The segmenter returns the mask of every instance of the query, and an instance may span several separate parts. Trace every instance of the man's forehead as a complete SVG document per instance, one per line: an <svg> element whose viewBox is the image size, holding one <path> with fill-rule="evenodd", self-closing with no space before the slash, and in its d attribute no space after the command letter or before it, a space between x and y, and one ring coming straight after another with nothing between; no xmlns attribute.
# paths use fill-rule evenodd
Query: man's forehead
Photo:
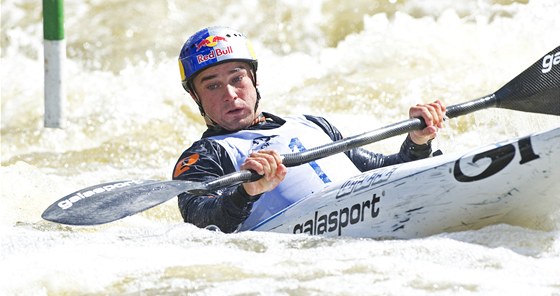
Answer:
<svg viewBox="0 0 560 296"><path fill-rule="evenodd" d="M195 77L195 81L202 82L200 81L211 79L216 77L219 75L229 74L237 72L241 70L248 70L248 65L243 62L225 62L227 63L220 64L206 69L202 71Z"/></svg>

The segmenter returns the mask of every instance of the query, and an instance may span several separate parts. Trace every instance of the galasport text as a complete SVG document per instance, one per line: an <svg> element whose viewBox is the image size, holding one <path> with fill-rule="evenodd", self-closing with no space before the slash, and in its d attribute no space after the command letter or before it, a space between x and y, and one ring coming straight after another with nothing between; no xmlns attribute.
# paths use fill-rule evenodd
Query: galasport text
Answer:
<svg viewBox="0 0 560 296"><path fill-rule="evenodd" d="M133 180L131 181L115 182L113 183L76 193L67 199L60 201L57 205L64 210L65 210L73 206L77 202L83 199L88 198L97 194L105 192L109 192L116 189L127 187L132 185L141 184L144 182L140 180Z"/></svg>
<svg viewBox="0 0 560 296"><path fill-rule="evenodd" d="M377 217L379 213L379 209L377 205L381 198L374 193L372 198L356 203L349 207L345 207L323 215L316 211L313 218L303 223L295 225L293 229L293 233L305 233L313 235L319 235L328 232L337 232L338 236L342 235L342 229L350 225L363 222L367 219ZM338 191L336 197L338 199L352 193L356 194L371 187L371 186L388 180L392 174L396 170L396 166L389 169L379 170L366 175L351 179L345 182Z"/></svg>
<svg viewBox="0 0 560 296"><path fill-rule="evenodd" d="M455 161L453 171L453 175L456 180L460 182L473 182L488 178L510 165L518 152L520 156L519 165L522 165L540 158L534 151L530 137L524 137L515 142L504 145L473 155L462 157ZM373 193L372 198L355 203L351 206L343 207L327 213L323 213L319 211L315 211L313 218L297 224L293 228L293 233L305 233L313 235L317 235L336 232L338 236L343 235L343 230L348 227L355 224L371 221L377 217L382 209L381 197L377 193ZM336 195L337 199L343 196L367 190L377 184L388 181L397 167L394 167L372 173L363 177L352 179L343 184ZM467 162L474 163L482 159L489 159L490 163L479 174L470 176L465 175L461 169L461 163Z"/></svg>
<svg viewBox="0 0 560 296"><path fill-rule="evenodd" d="M545 56L542 61L542 73L546 73L550 72L553 66L556 65L560 64L560 52L556 52L555 54L550 54Z"/></svg>

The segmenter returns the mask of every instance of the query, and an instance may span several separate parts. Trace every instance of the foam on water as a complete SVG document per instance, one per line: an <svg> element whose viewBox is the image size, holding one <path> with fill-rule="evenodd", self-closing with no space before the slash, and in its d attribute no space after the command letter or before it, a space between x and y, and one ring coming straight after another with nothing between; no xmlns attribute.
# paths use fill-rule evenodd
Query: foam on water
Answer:
<svg viewBox="0 0 560 296"><path fill-rule="evenodd" d="M65 1L68 56L66 72L67 104L65 129L43 129L43 74L41 8L34 0L2 0L1 94L0 245L0 294L17 295L78 294L134 294L157 295L187 293L197 295L230 294L378 294L401 295L436 294L551 294L560 292L560 235L557 217L545 224L495 225L480 229L405 241L313 237L264 233L220 234L181 223L175 199L135 216L106 225L91 227L67 227L42 221L40 215L45 208L60 197L90 185L124 179L169 179L176 157L203 133L204 127L196 106L180 86L176 56L187 36L205 25L227 24L249 34L259 55L259 77L264 109L280 115L305 112L325 116L348 136L406 119L408 106L438 97L452 105L492 93L560 43L558 13L560 6L555 0L529 1L336 1L228 1ZM461 151L484 144L554 127L560 124L557 117L498 110L486 110L451 120L435 142L444 152ZM367 146L373 150L390 154L398 149L402 136Z"/></svg>

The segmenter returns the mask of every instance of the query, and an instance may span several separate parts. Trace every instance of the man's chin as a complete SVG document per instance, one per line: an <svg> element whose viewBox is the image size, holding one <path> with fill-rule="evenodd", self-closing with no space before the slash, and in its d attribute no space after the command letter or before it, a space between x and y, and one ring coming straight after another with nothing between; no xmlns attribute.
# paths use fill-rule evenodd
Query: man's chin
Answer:
<svg viewBox="0 0 560 296"><path fill-rule="evenodd" d="M248 127L252 124L252 119L248 117L247 117L237 120L233 120L226 123L224 123L220 126L225 129L229 131L236 131L244 129Z"/></svg>

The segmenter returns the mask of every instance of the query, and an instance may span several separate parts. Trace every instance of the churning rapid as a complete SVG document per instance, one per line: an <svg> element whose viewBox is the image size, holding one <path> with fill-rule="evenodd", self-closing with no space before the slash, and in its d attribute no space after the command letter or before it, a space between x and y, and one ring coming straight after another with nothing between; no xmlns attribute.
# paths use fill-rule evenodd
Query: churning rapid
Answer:
<svg viewBox="0 0 560 296"><path fill-rule="evenodd" d="M224 235L182 223L175 199L140 214L113 223L94 227L70 227L42 221L40 213L56 200L79 189L105 182L135 179L170 179L173 166L181 152L201 136L205 128L196 105L181 87L177 59L179 50L188 36L204 26L227 25L246 33L251 38L259 59L259 82L264 110L280 115L304 113L325 116L347 136L381 127L407 118L408 106L439 98L452 105L492 93L560 43L559 1L553 0L526 1L498 0L460 1L381 0L369 1L252 1L172 1L64 1L67 50L65 129L43 128L43 34L41 5L31 0L2 0L1 95L0 295L128 294L153 295L233 295L260 294L301 295L348 294L420 295L424 294L547 295L560 293L560 209L539 223L525 223L521 221L410 240L334 239L311 236L250 232ZM558 117L492 108L450 120L433 143L446 154L559 126ZM403 138L395 137L366 147L382 153L396 153Z"/></svg>

